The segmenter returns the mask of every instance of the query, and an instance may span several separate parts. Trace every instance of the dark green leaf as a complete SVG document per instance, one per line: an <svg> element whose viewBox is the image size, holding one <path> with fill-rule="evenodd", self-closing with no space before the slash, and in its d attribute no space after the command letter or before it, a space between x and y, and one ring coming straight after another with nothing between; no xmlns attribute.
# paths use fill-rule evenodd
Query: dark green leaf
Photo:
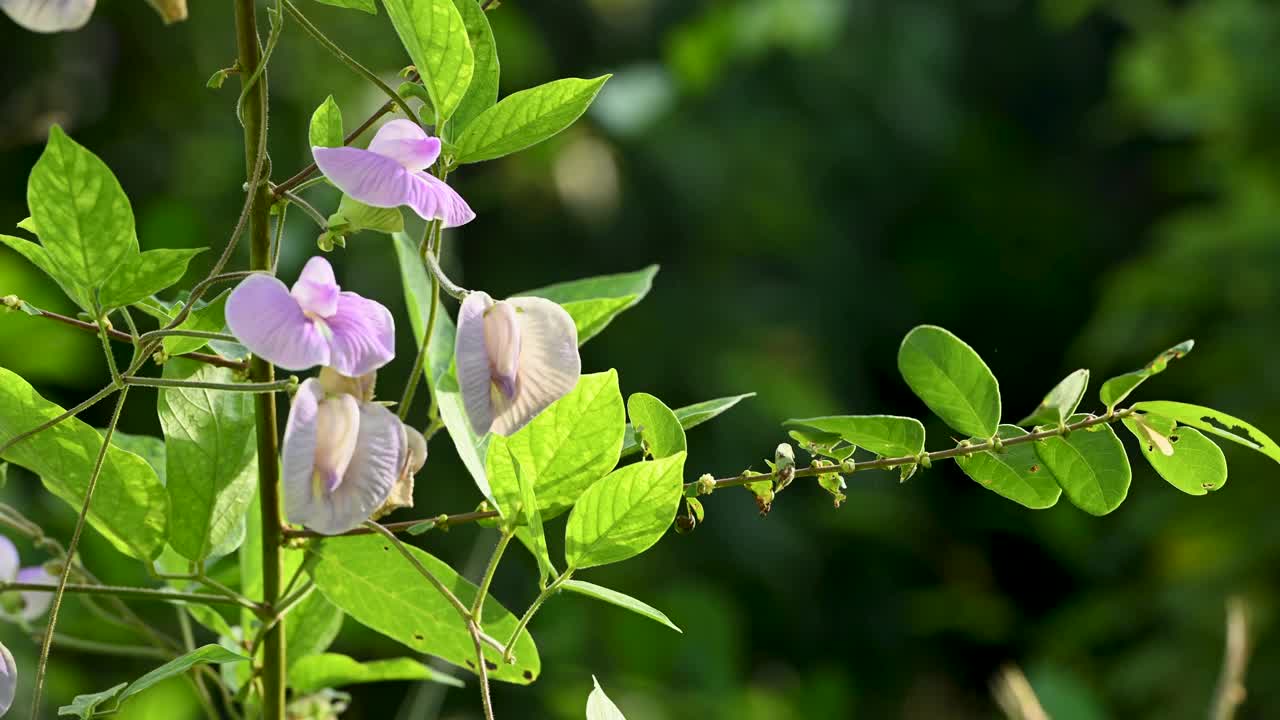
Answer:
<svg viewBox="0 0 1280 720"><path fill-rule="evenodd" d="M913 391L933 412L954 429L968 436L989 437L996 432L1001 413L1001 401L997 381L987 366L972 348L947 330L939 327L925 325L914 328L904 339L899 351L898 366L901 374Z"/></svg>
<svg viewBox="0 0 1280 720"><path fill-rule="evenodd" d="M320 592L310 592L286 617L286 640L287 660L291 669L298 661L323 652L329 648L340 632L343 622L343 612Z"/></svg>

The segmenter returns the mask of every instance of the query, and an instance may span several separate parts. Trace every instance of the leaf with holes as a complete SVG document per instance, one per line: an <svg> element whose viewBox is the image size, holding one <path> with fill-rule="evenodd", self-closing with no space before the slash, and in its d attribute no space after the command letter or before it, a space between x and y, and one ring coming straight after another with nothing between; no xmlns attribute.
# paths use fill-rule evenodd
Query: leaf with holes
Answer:
<svg viewBox="0 0 1280 720"><path fill-rule="evenodd" d="M1180 359L1189 353L1194 348L1194 340L1187 340L1163 352L1141 369L1112 378L1103 383L1099 392L1101 401L1106 405L1108 412L1112 410L1134 390L1148 378L1165 370L1169 362Z"/></svg>
<svg viewBox="0 0 1280 720"><path fill-rule="evenodd" d="M1138 411L1151 413L1172 419L1181 424L1190 426L1207 433L1219 436L1250 448L1263 454L1280 463L1280 446L1264 433L1249 423L1222 412L1205 407L1191 404L1171 401L1146 401L1134 404L1133 408Z"/></svg>
<svg viewBox="0 0 1280 720"><path fill-rule="evenodd" d="M1037 455L1057 480L1070 501L1079 508L1091 514L1101 516L1114 510L1125 500L1131 481L1131 468L1122 444L1109 425L1103 424L1071 432L1068 436L1055 436L1034 443ZM1088 415L1075 415L1067 419L1070 424L1088 419Z"/></svg>
<svg viewBox="0 0 1280 720"><path fill-rule="evenodd" d="M595 483L577 500L567 522L565 556L570 567L579 569L618 562L642 553L657 542L672 523L683 492L682 476L685 458L684 452L666 458L636 463L616 470Z"/></svg>
<svg viewBox="0 0 1280 720"><path fill-rule="evenodd" d="M1128 430L1137 438L1143 455L1159 475L1174 487L1190 495L1204 495L1223 486L1227 479L1228 469L1224 453L1218 445L1194 428L1182 427L1172 430L1168 437L1170 454L1166 455L1152 440L1138 422L1126 417L1123 422Z"/></svg>
<svg viewBox="0 0 1280 720"><path fill-rule="evenodd" d="M1053 474L1039 458L1033 442L1006 447L1003 452L983 451L972 455L955 457L956 462L969 477L984 487L1006 498L1031 509L1045 509L1056 505L1062 491ZM1029 433L1016 426L1004 424L999 426L998 434L1004 441L1024 436ZM975 439L977 443L986 439Z"/></svg>
<svg viewBox="0 0 1280 720"><path fill-rule="evenodd" d="M439 593L435 591L409 562L383 536L367 535L326 541L320 548L321 559L312 571L312 577L325 596L354 620L419 652L439 657L453 664L475 670L475 650L470 633L454 607ZM514 651L516 662L504 664L498 652L486 646L484 652L490 666L490 678L507 682L526 684L533 682L540 672L540 659L532 638L525 629L516 640ZM445 563L417 548L409 547L408 551L469 608L479 590ZM485 630L491 635L505 640L516 628L518 620L490 595L484 605Z"/></svg>

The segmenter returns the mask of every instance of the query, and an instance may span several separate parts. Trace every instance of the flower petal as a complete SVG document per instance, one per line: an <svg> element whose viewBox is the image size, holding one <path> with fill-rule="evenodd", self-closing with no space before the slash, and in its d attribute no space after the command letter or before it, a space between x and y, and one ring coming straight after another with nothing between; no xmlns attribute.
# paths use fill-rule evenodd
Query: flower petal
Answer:
<svg viewBox="0 0 1280 720"><path fill-rule="evenodd" d="M486 353L489 359L491 381L508 401L515 398L521 349L521 324L517 317L515 306L506 302L498 302L488 309L484 317L485 341Z"/></svg>
<svg viewBox="0 0 1280 720"><path fill-rule="evenodd" d="M302 309L283 283L276 278L264 275L252 275L244 280L233 290L226 303L225 314L228 328L250 352L288 370L304 370L315 366L329 364L329 344L315 323L305 316Z"/></svg>
<svg viewBox="0 0 1280 720"><path fill-rule="evenodd" d="M327 397L319 402L316 420L316 448L312 473L312 494L321 491L331 492L339 485L351 462L358 436L360 416L359 403L353 395L342 394Z"/></svg>
<svg viewBox="0 0 1280 720"><path fill-rule="evenodd" d="M291 289L290 293L304 312L308 312L321 318L329 318L336 310L340 288L337 283L332 267L326 259L316 255L308 261Z"/></svg>
<svg viewBox="0 0 1280 720"><path fill-rule="evenodd" d="M21 619L28 622L36 620L48 610L53 600L53 593L45 591L21 591L20 595L24 603L24 607L18 614ZM33 566L20 569L15 580L21 583L56 585L59 581L42 566Z"/></svg>
<svg viewBox="0 0 1280 720"><path fill-rule="evenodd" d="M292 400L282 444L282 482L284 494L286 519L290 522L310 526L310 521L319 516L316 502L313 497L313 474L318 438L318 418L320 403L324 397L323 389L317 379L311 378L302 382Z"/></svg>
<svg viewBox="0 0 1280 720"><path fill-rule="evenodd" d="M27 29L35 32L48 33L75 30L84 26L88 21L95 7L95 0L0 0L0 7L14 22Z"/></svg>
<svg viewBox="0 0 1280 720"><path fill-rule="evenodd" d="M368 150L346 147L333 148L313 147L313 155L318 167L333 184L352 198L371 206L388 208L411 204L414 198L421 193L416 176L394 159Z"/></svg>
<svg viewBox="0 0 1280 720"><path fill-rule="evenodd" d="M339 297L337 310L333 316L326 320L330 333L330 365L341 374L353 377L359 377L378 369L394 358L394 320L389 310L379 303L352 292L342 292Z"/></svg>
<svg viewBox="0 0 1280 720"><path fill-rule="evenodd" d="M494 303L491 297L483 292L476 291L468 294L461 304L458 315L455 349L456 374L468 416L476 434L481 437L490 429L494 418L491 400L491 385L490 363L485 340L485 313Z"/></svg>
<svg viewBox="0 0 1280 720"><path fill-rule="evenodd" d="M447 184L429 173L420 172L412 174L416 184L411 199L408 203L418 215L427 220L436 219L442 220L445 227L456 227L468 223L475 218L475 214L463 198Z"/></svg>
<svg viewBox="0 0 1280 720"><path fill-rule="evenodd" d="M375 135L368 147L369 151L391 158L407 169L413 171L424 170L435 162L441 152L441 142L439 138L431 137L418 125L407 119L395 119L383 125Z"/></svg>
<svg viewBox="0 0 1280 720"><path fill-rule="evenodd" d="M17 679L17 667L14 659L7 647L0 643L0 716L4 715L9 709L16 695Z"/></svg>
<svg viewBox="0 0 1280 720"><path fill-rule="evenodd" d="M360 432L353 457L341 484L321 503L319 516L306 523L309 528L324 534L337 534L356 528L369 518L385 502L397 480L406 454L405 435L401 421L384 406L374 403L366 403L360 406Z"/></svg>
<svg viewBox="0 0 1280 720"><path fill-rule="evenodd" d="M20 560L18 552L15 545L7 537L0 535L0 581L5 582L12 582L16 577L20 567Z"/></svg>
<svg viewBox="0 0 1280 720"><path fill-rule="evenodd" d="M521 348L515 398L510 401L499 393L493 394L494 410L493 433L509 435L517 431L550 405L573 389L581 373L581 363L578 351L576 327L571 317L561 306L547 299L534 297L520 297L505 301L516 307L521 325Z"/></svg>

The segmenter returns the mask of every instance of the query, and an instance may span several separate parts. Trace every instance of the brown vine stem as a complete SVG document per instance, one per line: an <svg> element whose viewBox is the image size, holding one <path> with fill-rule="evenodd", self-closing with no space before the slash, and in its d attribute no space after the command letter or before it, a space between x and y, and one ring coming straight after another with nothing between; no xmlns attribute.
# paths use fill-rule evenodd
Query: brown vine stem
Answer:
<svg viewBox="0 0 1280 720"><path fill-rule="evenodd" d="M847 475L866 470L889 469L910 465L927 465L933 462L998 449L991 440L977 443L962 443L952 448L913 456L901 456L858 462L845 462L840 465L816 466L795 469L793 478L814 477L836 473ZM415 528L424 531L437 528L446 528L478 521L500 517L500 512L487 510L453 514L446 514L420 519L386 524L381 527L392 532L403 532ZM1005 448L1063 435L1100 425L1113 423L1135 413L1130 407L1106 415L1094 416L1078 422L1034 432L1000 442ZM776 473L744 474L716 479L692 481L684 484L685 494L695 493L706 494L715 490L746 485L750 483L776 479ZM285 528L282 533L286 539L329 537L310 531ZM340 535L362 535L372 532L365 528L358 528Z"/></svg>
<svg viewBox="0 0 1280 720"><path fill-rule="evenodd" d="M1244 680L1250 652L1248 633L1247 612L1245 601L1239 597L1232 597L1227 601L1226 616L1226 637L1223 664L1210 715L1211 720L1232 720L1246 697L1246 689Z"/></svg>

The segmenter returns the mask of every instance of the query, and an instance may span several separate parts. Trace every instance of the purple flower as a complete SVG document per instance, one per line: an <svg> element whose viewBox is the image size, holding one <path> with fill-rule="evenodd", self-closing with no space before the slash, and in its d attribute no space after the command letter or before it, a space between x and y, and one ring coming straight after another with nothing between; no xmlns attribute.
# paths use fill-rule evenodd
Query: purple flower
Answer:
<svg viewBox="0 0 1280 720"><path fill-rule="evenodd" d="M343 377L325 368L318 379L305 380L294 397L284 436L282 465L287 520L323 534L338 534L357 527L385 505L394 488L410 476L425 462L425 442L419 448L409 429L384 406L372 401L372 379Z"/></svg>
<svg viewBox="0 0 1280 720"><path fill-rule="evenodd" d="M331 265L322 257L313 257L307 263L291 290L276 278L265 275L252 275L238 285L227 300L225 314L230 331L253 353L287 370L304 370L319 365L328 365L346 376L362 376L379 368L394 358L394 321L390 312L382 305L352 292L342 292L336 282Z"/></svg>
<svg viewBox="0 0 1280 720"><path fill-rule="evenodd" d="M15 660L7 647L0 643L0 717L7 713L15 697L17 684L17 669Z"/></svg>
<svg viewBox="0 0 1280 720"><path fill-rule="evenodd" d="M76 30L84 26L88 21L94 9L96 0L0 0L0 9L19 25L34 32L47 33Z"/></svg>
<svg viewBox="0 0 1280 720"><path fill-rule="evenodd" d="M57 580L40 565L24 567L20 567L20 560L16 547L7 537L0 536L0 581L36 584L56 584ZM52 602L52 593L44 591L18 591L22 606L13 614L4 613L6 619L30 622L38 618L47 611Z"/></svg>
<svg viewBox="0 0 1280 720"><path fill-rule="evenodd" d="M575 322L561 306L544 298L522 297L496 302L484 292L472 292L462 303L458 317L456 349L457 375L467 412L476 434L483 435L490 430L504 436L516 432L540 412L573 389L581 373Z"/></svg>
<svg viewBox="0 0 1280 720"><path fill-rule="evenodd" d="M456 227L470 222L476 216L465 201L443 181L424 171L438 159L441 148L440 139L428 136L417 124L405 119L397 119L387 123L376 133L367 150L349 147L313 147L313 155L318 167L333 184L354 199L375 207L391 208L408 204L422 219L441 219L446 227Z"/></svg>

